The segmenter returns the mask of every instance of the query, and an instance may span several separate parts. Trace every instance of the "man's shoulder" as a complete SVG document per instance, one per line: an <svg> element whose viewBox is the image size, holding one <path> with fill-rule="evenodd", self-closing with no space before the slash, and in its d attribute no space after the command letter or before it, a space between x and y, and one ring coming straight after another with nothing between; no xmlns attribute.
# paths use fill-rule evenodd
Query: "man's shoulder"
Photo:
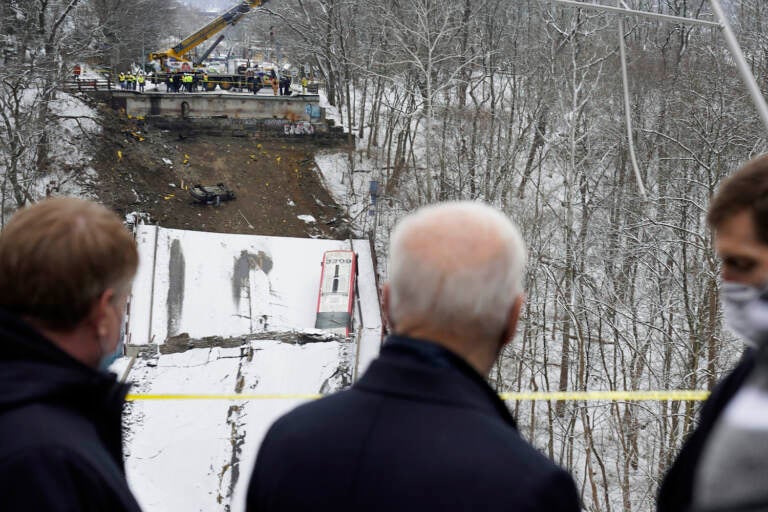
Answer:
<svg viewBox="0 0 768 512"><path fill-rule="evenodd" d="M708 433L714 423L727 405L740 390L754 370L757 362L757 356L754 350L749 349L745 352L737 365L717 383L701 410L697 430Z"/></svg>

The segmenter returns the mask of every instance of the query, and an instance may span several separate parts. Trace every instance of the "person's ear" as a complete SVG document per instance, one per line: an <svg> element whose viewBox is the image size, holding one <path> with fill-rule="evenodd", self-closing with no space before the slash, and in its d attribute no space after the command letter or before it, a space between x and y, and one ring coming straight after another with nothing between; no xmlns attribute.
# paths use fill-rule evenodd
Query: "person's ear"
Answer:
<svg viewBox="0 0 768 512"><path fill-rule="evenodd" d="M524 303L524 294L520 293L515 299L508 313L507 322L505 333L505 338L503 341L504 346L513 340L516 331L523 303Z"/></svg>
<svg viewBox="0 0 768 512"><path fill-rule="evenodd" d="M394 326L390 314L390 285L387 281L382 287L381 297L382 309L384 320L385 326L389 332L394 332Z"/></svg>
<svg viewBox="0 0 768 512"><path fill-rule="evenodd" d="M90 318L99 339L106 337L109 332L109 315L111 314L113 306L112 303L115 297L115 291L109 288L102 293L93 304L91 309Z"/></svg>

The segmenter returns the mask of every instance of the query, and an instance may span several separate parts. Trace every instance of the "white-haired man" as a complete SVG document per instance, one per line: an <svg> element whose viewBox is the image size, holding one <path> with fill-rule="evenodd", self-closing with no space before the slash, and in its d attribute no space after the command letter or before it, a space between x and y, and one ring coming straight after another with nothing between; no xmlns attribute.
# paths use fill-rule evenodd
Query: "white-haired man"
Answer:
<svg viewBox="0 0 768 512"><path fill-rule="evenodd" d="M501 351L514 335L523 299L522 276L525 260L525 247L516 227L502 213L479 203L458 202L425 207L401 221L392 235L389 259L389 283L383 288L383 305L393 332L364 376L348 390L296 409L274 423L262 444L248 490L248 511L278 511L323 510L346 511L502 510L559 512L580 510L577 492L570 475L540 454L521 437L506 406L484 380Z"/></svg>

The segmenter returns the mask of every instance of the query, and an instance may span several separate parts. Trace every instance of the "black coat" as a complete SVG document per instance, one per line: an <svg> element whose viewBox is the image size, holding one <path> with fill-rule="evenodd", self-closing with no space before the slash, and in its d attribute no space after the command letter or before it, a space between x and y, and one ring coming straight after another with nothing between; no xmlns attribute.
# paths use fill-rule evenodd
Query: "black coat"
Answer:
<svg viewBox="0 0 768 512"><path fill-rule="evenodd" d="M114 375L96 371L80 363L56 347L26 324L0 309L0 507L4 512L21 511L115 512L140 510L127 485L124 473L122 446L122 409L128 386L117 383Z"/></svg>
<svg viewBox="0 0 768 512"><path fill-rule="evenodd" d="M432 343L391 336L377 360L350 390L301 406L281 418L272 426L262 444L248 489L247 511L432 511L579 511L579 502L575 485L569 474L542 455L521 437L506 406L482 377L462 359Z"/></svg>
<svg viewBox="0 0 768 512"><path fill-rule="evenodd" d="M756 358L754 351L748 351L735 369L716 386L702 408L700 415L699 424L683 445L676 459L666 474L660 487L657 504L657 512L683 512L691 508L695 473L706 442L718 418L726 406L744 383L755 366Z"/></svg>

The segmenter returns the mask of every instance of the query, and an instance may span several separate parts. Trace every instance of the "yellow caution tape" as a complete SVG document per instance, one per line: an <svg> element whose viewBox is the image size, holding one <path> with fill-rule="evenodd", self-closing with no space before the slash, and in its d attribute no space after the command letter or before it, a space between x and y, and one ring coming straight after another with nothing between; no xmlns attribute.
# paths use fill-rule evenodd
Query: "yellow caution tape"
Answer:
<svg viewBox="0 0 768 512"><path fill-rule="evenodd" d="M551 392L514 392L500 393L500 397L504 400L546 400L569 401L664 401L668 400L683 401L702 401L707 399L709 392L702 390L660 390L656 391L611 391Z"/></svg>
<svg viewBox="0 0 768 512"><path fill-rule="evenodd" d="M125 400L132 401L152 401L175 400L282 400L302 400L317 399L325 396L321 394L128 394Z"/></svg>
<svg viewBox="0 0 768 512"><path fill-rule="evenodd" d="M535 401L546 400L569 401L664 401L668 400L683 401L703 401L709 396L709 392L701 390L660 390L658 391L600 391L562 392L507 392L498 394L502 400L516 400ZM131 401L159 401L182 400L311 400L325 396L321 394L128 394L126 400Z"/></svg>

